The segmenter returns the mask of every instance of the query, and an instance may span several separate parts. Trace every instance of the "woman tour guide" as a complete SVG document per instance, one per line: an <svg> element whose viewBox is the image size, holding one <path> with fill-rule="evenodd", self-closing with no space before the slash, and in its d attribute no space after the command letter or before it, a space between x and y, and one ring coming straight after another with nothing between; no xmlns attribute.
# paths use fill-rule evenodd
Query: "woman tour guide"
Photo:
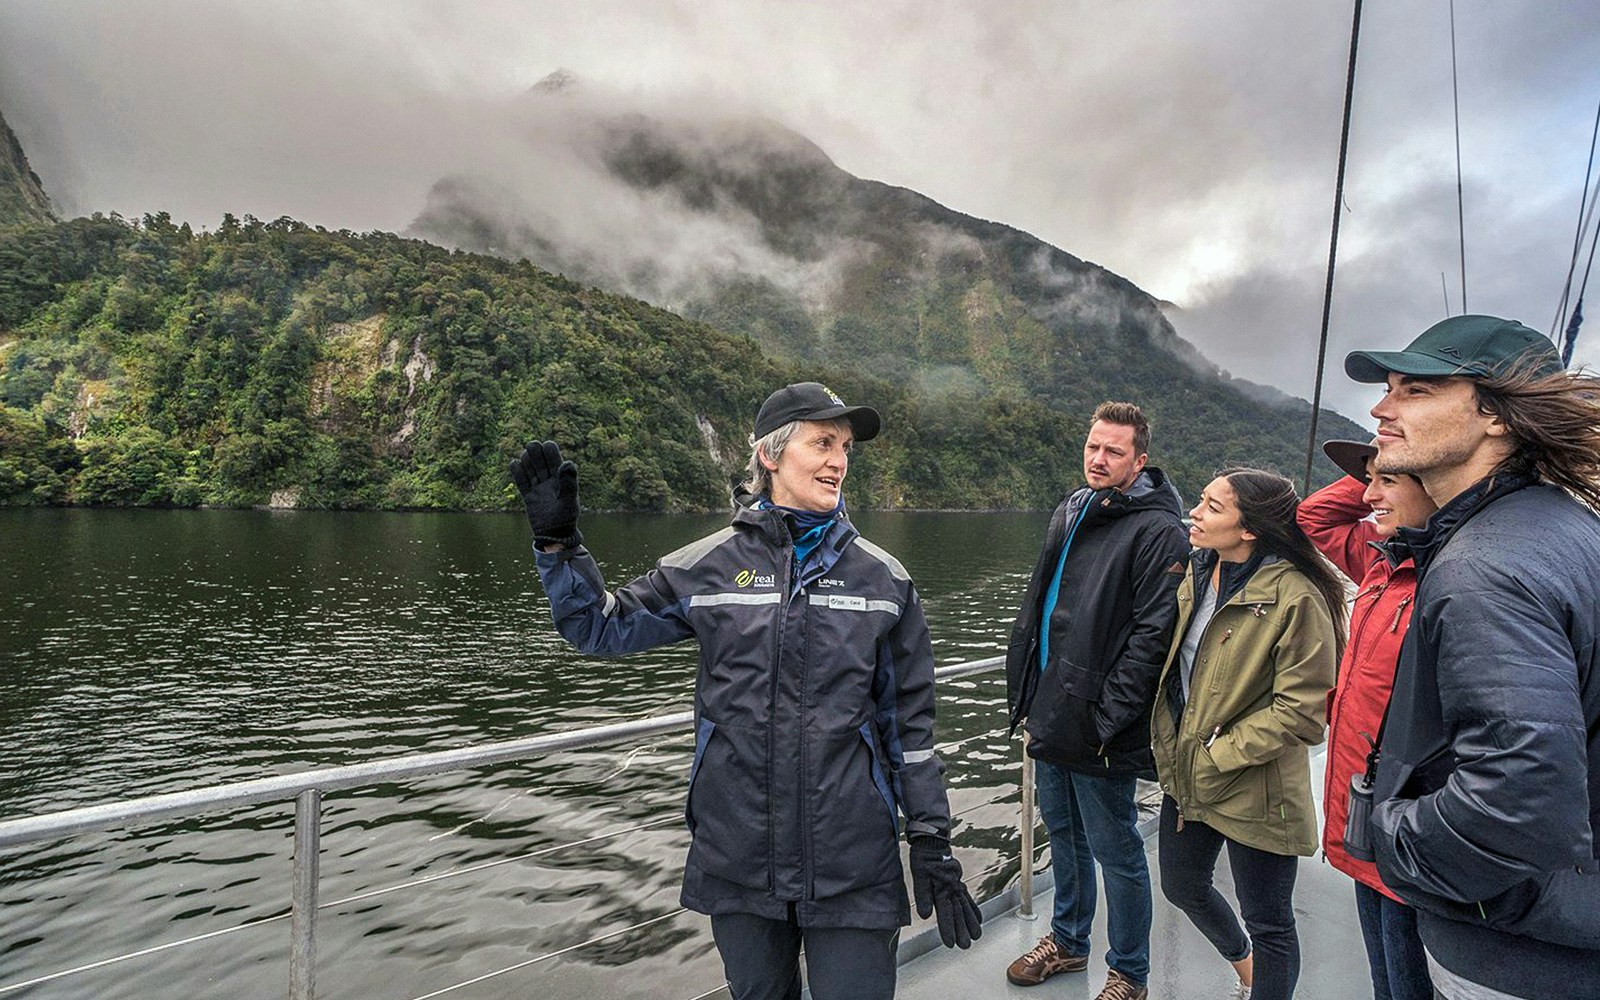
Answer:
<svg viewBox="0 0 1600 1000"><path fill-rule="evenodd" d="M1296 524L1297 495L1288 479L1258 470L1231 469L1211 480L1191 514L1190 538L1196 549L1178 595L1179 607L1172 647L1159 682L1152 720L1153 751L1163 792L1157 854L1163 894L1189 918L1240 976L1235 997L1280 1000L1292 997L1299 970L1299 947L1291 901L1300 856L1313 854L1319 842L1307 747L1323 740L1324 707L1343 643L1343 586ZM1213 883L1215 864L1226 846L1245 929Z"/></svg>
<svg viewBox="0 0 1600 1000"><path fill-rule="evenodd" d="M577 468L553 442L532 443L510 468L533 529L538 570L560 635L586 654L621 655L693 638L700 648L694 707L695 746L685 810L691 840L680 893L683 906L708 916L735 1000L799 1000L802 945L812 997L873 999L893 996L897 935L910 916L897 842L903 817L918 913L936 916L944 944L966 947L981 934L978 912L949 849L950 813L934 742L934 671L930 637L916 590L899 561L861 537L846 515L841 491L852 446L877 435L881 418L870 407L849 405L814 381L787 386L770 395L756 416L748 479L737 496L731 525L661 558L650 572L610 593L578 530Z"/></svg>

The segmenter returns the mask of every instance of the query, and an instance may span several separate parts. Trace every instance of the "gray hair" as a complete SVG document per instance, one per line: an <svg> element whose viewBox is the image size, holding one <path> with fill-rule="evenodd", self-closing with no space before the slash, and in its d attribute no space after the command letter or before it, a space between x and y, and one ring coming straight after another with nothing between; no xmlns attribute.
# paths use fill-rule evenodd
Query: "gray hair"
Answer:
<svg viewBox="0 0 1600 1000"><path fill-rule="evenodd" d="M741 487L745 492L770 498L772 487L772 472L761 461L762 455L775 464L779 462L788 444L805 423L824 423L841 430L852 426L845 417L833 420L815 421L792 421L779 427L753 443L747 469L746 478Z"/></svg>

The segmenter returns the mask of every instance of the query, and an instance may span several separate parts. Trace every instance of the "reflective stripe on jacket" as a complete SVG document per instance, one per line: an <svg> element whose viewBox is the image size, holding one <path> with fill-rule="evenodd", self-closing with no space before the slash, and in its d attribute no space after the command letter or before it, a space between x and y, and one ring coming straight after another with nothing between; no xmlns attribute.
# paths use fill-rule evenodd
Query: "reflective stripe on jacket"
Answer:
<svg viewBox="0 0 1600 1000"><path fill-rule="evenodd" d="M840 519L795 580L792 539L780 512L741 506L728 527L662 558L650 572L609 594L595 562L583 547L536 557L558 631L585 653L618 656L689 638L697 639L700 656L695 698L696 744L685 811L691 837L682 896L684 906L703 913L747 912L784 920L791 904L802 926L890 927L910 922L898 849L898 812L904 815L907 833L949 834L949 811L933 740L934 699L932 647L919 598L903 566Z"/></svg>

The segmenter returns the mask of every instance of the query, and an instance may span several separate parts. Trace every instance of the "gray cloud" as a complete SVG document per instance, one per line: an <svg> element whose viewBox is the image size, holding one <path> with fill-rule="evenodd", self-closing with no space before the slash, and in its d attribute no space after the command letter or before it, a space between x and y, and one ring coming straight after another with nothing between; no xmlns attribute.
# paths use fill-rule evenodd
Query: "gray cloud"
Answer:
<svg viewBox="0 0 1600 1000"><path fill-rule="evenodd" d="M404 229L441 177L473 177L527 194L539 181L572 183L551 223L595 237L620 218L604 200L617 192L583 187L546 143L547 175L509 170L543 135L519 108L523 90L561 65L627 100L764 114L810 137L847 171L918 190L958 210L1015 225L1178 303L1176 327L1233 374L1309 395L1349 28L1345 6L1234 2L753 4L735 2L532 4L147 2L114 6L64 0L10 0L0 7L0 100L54 199L71 210L167 211L198 224L215 224L223 212L288 215L332 227ZM1582 0L1457 0L1471 307L1549 327L1570 247L1600 63L1600 7ZM1352 416L1363 413L1371 392L1344 381L1338 359L1353 346L1398 344L1441 315L1440 271L1458 305L1448 7L1442 3L1367 4L1326 398ZM675 240L712 242L759 265L760 241L729 240L729 230L635 233L641 247L670 255ZM1578 358L1600 362L1600 332L1589 332ZM788 273L797 286L826 278Z"/></svg>

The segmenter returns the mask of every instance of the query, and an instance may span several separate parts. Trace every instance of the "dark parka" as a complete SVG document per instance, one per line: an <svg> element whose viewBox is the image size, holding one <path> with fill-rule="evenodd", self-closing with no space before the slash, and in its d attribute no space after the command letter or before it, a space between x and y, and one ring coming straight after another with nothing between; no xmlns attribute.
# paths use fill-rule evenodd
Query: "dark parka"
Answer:
<svg viewBox="0 0 1600 1000"><path fill-rule="evenodd" d="M1596 830L1600 825L1600 519L1557 487L1503 474L1478 483L1437 511L1424 529L1398 532L1418 566L1417 612L1401 650L1376 786L1373 828L1377 866L1385 884L1418 909L1419 933L1430 953L1451 973L1516 996L1555 1000L1600 998L1600 898Z"/></svg>
<svg viewBox="0 0 1600 1000"><path fill-rule="evenodd" d="M1168 649L1176 613L1175 593L1183 575L1189 550L1180 497L1160 469L1147 466L1126 491L1081 488L1069 495L1054 513L1011 635L1007 656L1008 695L1013 729L1025 717L1029 755L1082 773L1154 776L1149 744L1150 708L1156 681ZM1049 629L1049 661L1041 675L1039 660L1040 615L1064 546L1069 546Z"/></svg>
<svg viewBox="0 0 1600 1000"><path fill-rule="evenodd" d="M559 633L584 653L623 655L694 637L700 651L694 708L696 743L685 810L691 837L681 897L685 907L706 914L749 913L784 921L792 905L800 926L894 928L910 922L899 853L897 810L904 814L907 834L949 835L949 811L933 740L934 700L932 647L919 598L903 566L840 518L796 576L791 533L780 512L740 505L729 527L663 557L652 571L609 594L593 558L581 547L536 556Z"/></svg>

